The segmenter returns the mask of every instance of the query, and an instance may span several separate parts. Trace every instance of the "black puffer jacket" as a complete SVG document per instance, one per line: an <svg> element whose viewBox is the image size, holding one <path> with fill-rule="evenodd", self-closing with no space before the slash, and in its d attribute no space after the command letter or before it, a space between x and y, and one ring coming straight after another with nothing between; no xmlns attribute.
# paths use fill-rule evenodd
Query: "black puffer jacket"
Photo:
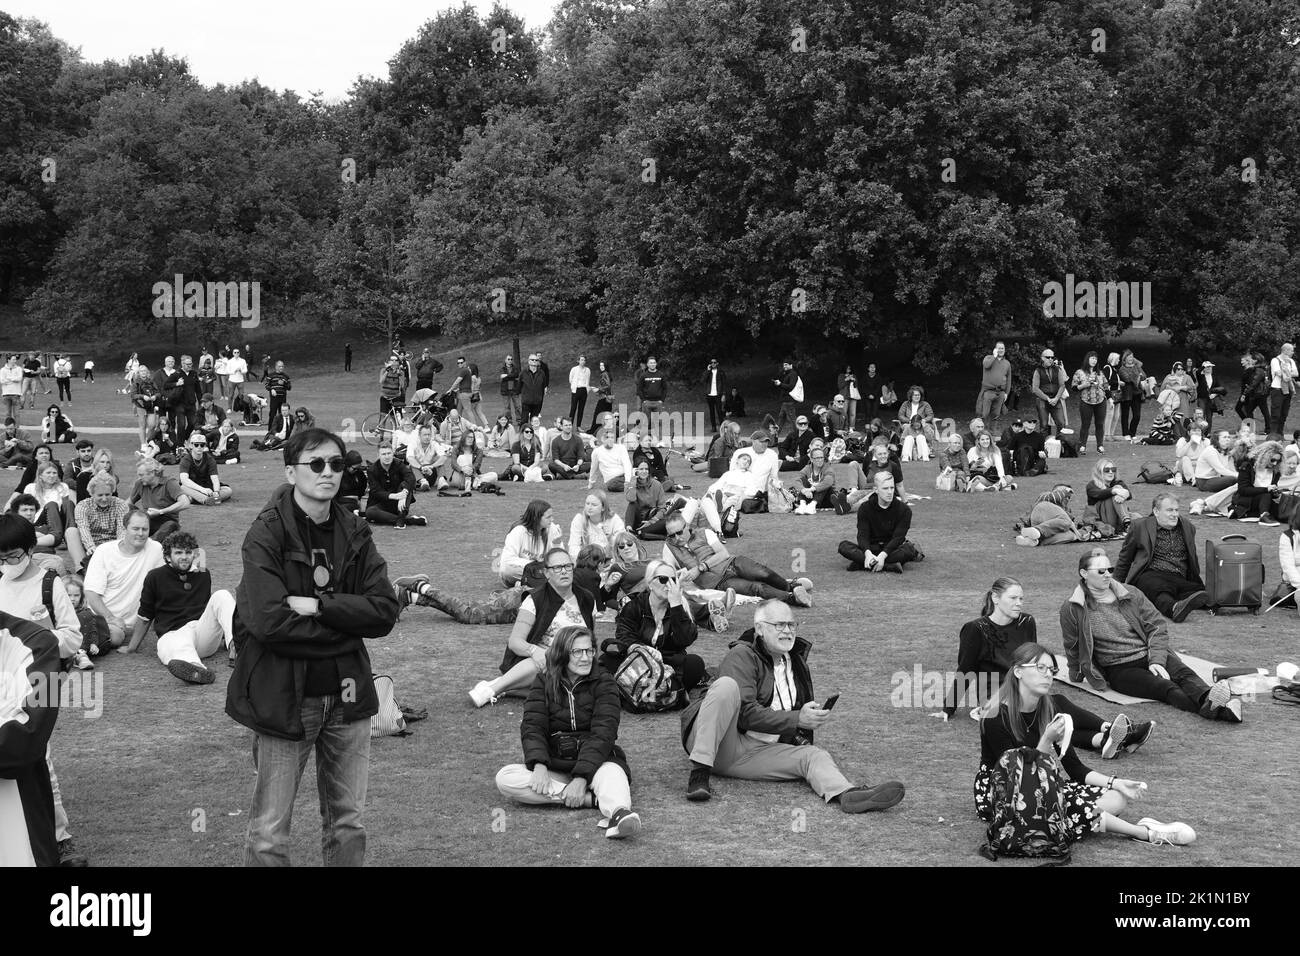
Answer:
<svg viewBox="0 0 1300 956"><path fill-rule="evenodd" d="M612 761L621 766L631 779L625 754L616 742L622 712L618 688L612 676L602 671L594 671L570 686L565 678L561 680L559 699L551 699L543 674L539 675L531 687L525 706L521 726L521 737L526 765L530 771L539 763L551 770L590 780L603 763ZM576 737L579 741L576 758L562 759L558 754L562 736Z"/></svg>

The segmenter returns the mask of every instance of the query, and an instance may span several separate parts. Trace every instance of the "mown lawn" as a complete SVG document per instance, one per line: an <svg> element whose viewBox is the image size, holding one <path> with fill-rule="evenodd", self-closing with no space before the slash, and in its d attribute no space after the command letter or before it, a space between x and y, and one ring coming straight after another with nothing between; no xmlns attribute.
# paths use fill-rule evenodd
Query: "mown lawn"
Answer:
<svg viewBox="0 0 1300 956"><path fill-rule="evenodd" d="M677 715L625 716L620 739L632 762L634 799L647 827L637 843L605 842L594 813L507 807L492 785L497 768L519 759L518 701L474 711L465 693L477 679L495 674L507 627L463 627L429 610L412 608L389 637L371 643L375 672L394 675L400 702L431 712L412 737L374 741L367 816L371 864L791 864L988 865L974 851L983 838L969 792L978 757L978 727L966 717L945 725L917 709L891 707L892 674L954 668L959 625L977 614L984 589L999 574L1021 579L1045 644L1060 649L1057 609L1076 579L1073 568L1082 545L1030 550L1013 546L1011 526L1052 478L1045 477L998 496L943 495L915 504L914 537L928 557L901 576L848 574L835 543L853 534L853 520L832 515L748 517L737 550L780 569L800 564L816 582L817 607L799 613L801 633L815 643L812 665L819 696L841 693L835 716L818 738L851 778L873 781L896 776L909 788L905 802L890 812L853 818L820 804L804 785L716 781L712 803L688 805L682 794L689 765L679 743ZM103 716L88 720L70 708L61 717L52 747L76 840L96 865L232 865L240 863L252 783L249 733L224 715L225 664L215 658L218 680L210 687L183 686L158 665L151 634L141 655L103 659ZM1244 726L1211 724L1161 705L1135 706L1129 716L1158 719L1157 733L1140 754L1096 766L1148 781L1150 797L1131 815L1188 821L1201 836L1192 848L1156 849L1110 837L1088 840L1074 854L1083 865L1282 863L1290 858L1296 815L1296 711L1262 700L1246 704ZM506 486L507 496L423 500L432 527L375 531L392 575L426 570L441 587L484 596L495 586L492 552L533 493L548 498L566 525L583 497L576 483ZM1300 657L1294 612L1257 617L1231 612L1172 626L1174 648L1227 664L1273 665ZM239 547L244 531L283 475L278 456L253 453L222 472L237 490L234 502L220 509L190 510L183 520L210 552L217 586L235 588L240 576ZM319 371L295 378L293 401L311 406L323 424L358 421L373 407L374 377L358 352L358 375ZM111 393L118 379L103 368L98 385L77 388L71 417L81 425L129 423L125 400ZM299 863L319 862L316 791L309 777L301 792L292 850ZM1277 579L1276 531L1204 519L1200 536L1240 531L1264 544L1270 584ZM729 636L704 632L697 647L715 665L751 616L742 608ZM1129 478L1157 451L1116 444L1109 449ZM1053 472L1081 487L1095 459L1058 462ZM933 465L904 467L911 490L932 495ZM938 412L963 419L969 390L964 383ZM134 443L127 435L99 438L127 461ZM1086 705L1110 717L1112 704L1072 691ZM561 378L568 361L547 355ZM1149 502L1151 489L1139 485L1138 501Z"/></svg>

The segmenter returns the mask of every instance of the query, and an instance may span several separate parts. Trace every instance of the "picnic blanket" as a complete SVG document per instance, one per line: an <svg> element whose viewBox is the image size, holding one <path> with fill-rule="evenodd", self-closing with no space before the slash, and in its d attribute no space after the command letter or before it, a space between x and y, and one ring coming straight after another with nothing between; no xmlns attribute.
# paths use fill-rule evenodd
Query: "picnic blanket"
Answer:
<svg viewBox="0 0 1300 956"><path fill-rule="evenodd" d="M1069 679L1067 662L1064 655L1059 654L1054 656L1059 669L1056 680L1099 697L1116 704L1125 705L1152 702L1150 698L1136 697L1117 692L1113 688L1102 691L1095 688L1085 680L1076 682ZM1208 684L1212 683L1212 671L1221 665L1186 654L1177 655L1203 680ZM1234 686L1234 693L1241 693L1245 690L1239 690Z"/></svg>

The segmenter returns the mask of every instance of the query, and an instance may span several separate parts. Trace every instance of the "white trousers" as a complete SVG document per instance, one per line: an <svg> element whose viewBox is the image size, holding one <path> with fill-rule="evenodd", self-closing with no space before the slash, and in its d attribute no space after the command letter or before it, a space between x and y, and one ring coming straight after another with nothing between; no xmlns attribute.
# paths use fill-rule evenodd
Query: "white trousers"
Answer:
<svg viewBox="0 0 1300 956"><path fill-rule="evenodd" d="M916 460L927 461L931 458L927 440L923 434L909 434L904 437L901 456L904 461L911 461Z"/></svg>
<svg viewBox="0 0 1300 956"><path fill-rule="evenodd" d="M550 781L549 789L545 795L535 793L530 787L532 772L524 764L512 764L502 768L496 776L496 785L502 795L519 803L534 805L562 804L562 792L572 780L572 775L548 770ZM630 785L626 774L620 765L608 760L600 766L590 780L589 785L603 816L608 817L617 809L631 809Z"/></svg>
<svg viewBox="0 0 1300 956"><path fill-rule="evenodd" d="M212 594L200 618L160 636L157 643L157 655L164 666L173 660L179 659L202 667L202 659L215 653L223 644L228 648L232 640L235 599L229 590L219 590Z"/></svg>

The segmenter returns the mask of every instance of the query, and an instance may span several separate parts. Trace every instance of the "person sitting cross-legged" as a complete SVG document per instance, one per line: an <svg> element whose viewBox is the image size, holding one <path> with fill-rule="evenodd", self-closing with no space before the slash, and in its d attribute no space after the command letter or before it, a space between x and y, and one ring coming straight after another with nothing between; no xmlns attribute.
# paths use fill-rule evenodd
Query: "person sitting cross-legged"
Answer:
<svg viewBox="0 0 1300 956"><path fill-rule="evenodd" d="M428 525L425 516L410 513L415 495L415 480L408 466L395 459L392 444L385 440L379 445L377 461L371 463L368 469L369 496L364 517L372 524L394 525L400 530L410 524L422 526Z"/></svg>
<svg viewBox="0 0 1300 956"><path fill-rule="evenodd" d="M707 678L703 658L687 650L698 638L698 629L677 572L664 562L651 560L646 570L647 590L633 595L617 614L614 638L602 642L600 666L611 673L615 672L630 648L637 643L647 645L659 651L663 661L681 676L683 686L688 692Z"/></svg>
<svg viewBox="0 0 1300 956"><path fill-rule="evenodd" d="M597 805L603 817L599 825L610 839L634 837L643 823L632 807L626 755L616 743L621 715L620 695L613 677L595 666L594 638L589 627L567 626L559 630L546 653L545 669L535 677L526 701L520 730L525 763L507 765L496 774L496 785L501 794L521 804L562 805L573 810Z"/></svg>
<svg viewBox="0 0 1300 956"><path fill-rule="evenodd" d="M208 440L202 431L195 431L191 435L178 464L178 478L182 490L194 504L219 505L233 497L231 487L221 482L215 458L209 450Z"/></svg>
<svg viewBox="0 0 1300 956"><path fill-rule="evenodd" d="M850 561L849 571L869 570L875 572L888 571L901 574L905 563L924 560L924 553L907 539L913 512L895 493L895 481L889 471L878 471L873 474L874 492L857 510L857 541L841 541L838 550L840 555Z"/></svg>
<svg viewBox="0 0 1300 956"><path fill-rule="evenodd" d="M1011 440L1010 449L1012 459L1015 464L1015 474L1031 477L1047 473L1047 453L1045 449L1046 434L1038 431L1038 422L1032 418L1026 418L1023 424L1023 430Z"/></svg>
<svg viewBox="0 0 1300 956"><path fill-rule="evenodd" d="M178 479L165 477L163 467L156 459L146 458L137 463L137 481L127 502L131 507L144 509L150 515L151 537L160 543L171 533L180 529L179 513L191 505L190 499L184 492Z"/></svg>
<svg viewBox="0 0 1300 956"><path fill-rule="evenodd" d="M90 560L85 577L85 599L90 608L107 622L110 646L120 648L132 634L139 609L144 581L148 573L164 563L163 550L160 543L151 539L149 533L149 516L142 510L131 510L123 521L120 539L106 542L96 549Z"/></svg>
<svg viewBox="0 0 1300 956"><path fill-rule="evenodd" d="M573 479L590 474L591 462L583 440L575 434L572 420L566 417L561 420L560 434L552 439L550 450L549 472L558 479Z"/></svg>
<svg viewBox="0 0 1300 956"><path fill-rule="evenodd" d="M810 643L797 635L792 608L777 600L768 600L756 607L753 627L731 645L704 697L692 703L681 716L681 736L692 765L686 798L697 803L712 797L711 775L752 780L805 780L825 802L838 801L843 812L854 813L887 809L901 802L906 790L901 782L889 781L873 786L854 786L840 771L829 753L813 744L814 734L832 715L817 702L807 661Z"/></svg>
<svg viewBox="0 0 1300 956"><path fill-rule="evenodd" d="M1165 491L1155 495L1150 515L1132 521L1116 562L1114 579L1136 588L1164 615L1177 623L1184 621L1191 611L1205 608L1210 601L1200 574L1194 524L1180 515L1180 503L1174 493Z"/></svg>
<svg viewBox="0 0 1300 956"><path fill-rule="evenodd" d="M89 480L87 487L90 497L78 503L74 510L78 534L83 550L89 558L100 546L117 540L126 517L132 510L127 503L116 496L117 478L109 472L99 472Z"/></svg>
<svg viewBox="0 0 1300 956"><path fill-rule="evenodd" d="M151 623L157 635L157 654L160 661L174 677L189 683L211 684L216 675L201 662L222 647L232 648L235 596L228 590L212 591L211 573L202 567L202 553L194 536L187 532L179 530L169 534L162 543L166 563L150 571L145 577L131 641L118 652L131 653L138 649Z"/></svg>

